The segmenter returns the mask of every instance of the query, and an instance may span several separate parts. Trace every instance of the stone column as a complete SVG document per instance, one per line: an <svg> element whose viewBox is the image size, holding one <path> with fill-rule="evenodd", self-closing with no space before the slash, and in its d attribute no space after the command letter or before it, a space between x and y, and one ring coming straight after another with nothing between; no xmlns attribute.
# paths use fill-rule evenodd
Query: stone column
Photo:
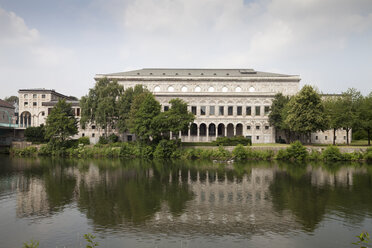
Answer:
<svg viewBox="0 0 372 248"><path fill-rule="evenodd" d="M200 125L197 125L197 141L200 142Z"/></svg>
<svg viewBox="0 0 372 248"><path fill-rule="evenodd" d="M191 130L190 132L191 127L189 127L188 130L188 140L190 143L191 136L190 134Z"/></svg>
<svg viewBox="0 0 372 248"><path fill-rule="evenodd" d="M170 140L173 138L173 134L170 130Z"/></svg>
<svg viewBox="0 0 372 248"><path fill-rule="evenodd" d="M218 137L218 125L215 125L215 136L217 140Z"/></svg>
<svg viewBox="0 0 372 248"><path fill-rule="evenodd" d="M238 125L234 125L233 123L233 136L236 136L236 126Z"/></svg>
<svg viewBox="0 0 372 248"><path fill-rule="evenodd" d="M206 137L208 143L209 140L209 125L206 124Z"/></svg>
<svg viewBox="0 0 372 248"><path fill-rule="evenodd" d="M225 125L225 130L224 137L227 137L227 125Z"/></svg>
<svg viewBox="0 0 372 248"><path fill-rule="evenodd" d="M180 130L179 133L178 137L182 142L182 132Z"/></svg>

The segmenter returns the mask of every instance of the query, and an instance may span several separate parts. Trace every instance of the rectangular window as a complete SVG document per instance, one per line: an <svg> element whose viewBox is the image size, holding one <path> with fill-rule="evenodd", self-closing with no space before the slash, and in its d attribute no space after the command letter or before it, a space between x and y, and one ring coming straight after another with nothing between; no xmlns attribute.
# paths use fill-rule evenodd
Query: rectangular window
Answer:
<svg viewBox="0 0 372 248"><path fill-rule="evenodd" d="M259 140L259 136L256 136L256 139Z"/></svg>
<svg viewBox="0 0 372 248"><path fill-rule="evenodd" d="M85 135L85 133L82 133L82 137L86 136Z"/></svg>
<svg viewBox="0 0 372 248"><path fill-rule="evenodd" d="M318 140L318 136L316 136L315 139Z"/></svg>
<svg viewBox="0 0 372 248"><path fill-rule="evenodd" d="M80 108L77 108L76 111L76 116L80 116Z"/></svg>
<svg viewBox="0 0 372 248"><path fill-rule="evenodd" d="M260 116L260 106L256 106L255 109L255 114L256 116Z"/></svg>
<svg viewBox="0 0 372 248"><path fill-rule="evenodd" d="M264 114L267 115L269 114L270 108L269 106L265 106L264 109Z"/></svg>
<svg viewBox="0 0 372 248"><path fill-rule="evenodd" d="M246 115L249 116L251 115L251 106L247 106L246 109Z"/></svg>
<svg viewBox="0 0 372 248"><path fill-rule="evenodd" d="M219 115L222 115L223 117L224 113L224 106L220 106L219 109Z"/></svg>
<svg viewBox="0 0 372 248"><path fill-rule="evenodd" d="M45 94L42 94L42 97L43 99L47 97L46 96Z"/></svg>
<svg viewBox="0 0 372 248"><path fill-rule="evenodd" d="M210 106L209 111L210 116L211 115L215 115L215 106Z"/></svg>
<svg viewBox="0 0 372 248"><path fill-rule="evenodd" d="M233 106L228 106L228 115L233 115Z"/></svg>
<svg viewBox="0 0 372 248"><path fill-rule="evenodd" d="M48 115L52 114L51 113L52 108L48 108Z"/></svg>
<svg viewBox="0 0 372 248"><path fill-rule="evenodd" d="M127 140L128 142L132 141L132 135L127 135Z"/></svg>
<svg viewBox="0 0 372 248"><path fill-rule="evenodd" d="M247 130L250 130L251 128L252 127L248 125L247 128Z"/></svg>
<svg viewBox="0 0 372 248"><path fill-rule="evenodd" d="M242 106L237 106L237 115L241 116L242 114Z"/></svg>
<svg viewBox="0 0 372 248"><path fill-rule="evenodd" d="M265 126L265 130L269 130L269 126Z"/></svg>
<svg viewBox="0 0 372 248"><path fill-rule="evenodd" d="M37 106L37 102L33 102L33 106Z"/></svg>
<svg viewBox="0 0 372 248"><path fill-rule="evenodd" d="M325 140L327 140L327 136L325 136Z"/></svg>
<svg viewBox="0 0 372 248"><path fill-rule="evenodd" d="M344 140L346 140L346 136L344 136Z"/></svg>
<svg viewBox="0 0 372 248"><path fill-rule="evenodd" d="M43 110L41 114L43 115L41 116L45 116L45 112Z"/></svg>
<svg viewBox="0 0 372 248"><path fill-rule="evenodd" d="M191 109L192 114L196 115L197 113L197 107L196 106L192 106Z"/></svg>
<svg viewBox="0 0 372 248"><path fill-rule="evenodd" d="M95 137L95 133L92 133L92 137Z"/></svg>
<svg viewBox="0 0 372 248"><path fill-rule="evenodd" d="M96 127L97 126L93 125L92 124L91 129L95 129Z"/></svg>
<svg viewBox="0 0 372 248"><path fill-rule="evenodd" d="M164 106L164 112L169 110L169 106Z"/></svg>
<svg viewBox="0 0 372 248"><path fill-rule="evenodd" d="M37 94L33 94L33 98L37 98Z"/></svg>
<svg viewBox="0 0 372 248"><path fill-rule="evenodd" d="M28 102L24 102L24 106L28 106Z"/></svg>
<svg viewBox="0 0 372 248"><path fill-rule="evenodd" d="M206 115L206 106L201 106L200 109L200 115Z"/></svg>
<svg viewBox="0 0 372 248"><path fill-rule="evenodd" d="M256 130L259 130L260 128L260 126L256 126Z"/></svg>

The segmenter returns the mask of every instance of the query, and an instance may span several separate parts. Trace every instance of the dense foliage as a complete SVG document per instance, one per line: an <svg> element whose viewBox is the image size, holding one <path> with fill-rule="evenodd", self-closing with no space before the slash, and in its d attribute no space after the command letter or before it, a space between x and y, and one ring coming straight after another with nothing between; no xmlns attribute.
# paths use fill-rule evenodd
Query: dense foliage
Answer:
<svg viewBox="0 0 372 248"><path fill-rule="evenodd" d="M43 143L48 141L45 138L45 127L43 124L37 127L27 127L24 132L24 135L26 139L26 141L37 143Z"/></svg>
<svg viewBox="0 0 372 248"><path fill-rule="evenodd" d="M221 145L224 146L235 146L239 144L246 146L248 146L252 145L252 143L251 139L246 138L242 136L237 136L235 137L218 137L215 142L214 140L212 143L219 146Z"/></svg>

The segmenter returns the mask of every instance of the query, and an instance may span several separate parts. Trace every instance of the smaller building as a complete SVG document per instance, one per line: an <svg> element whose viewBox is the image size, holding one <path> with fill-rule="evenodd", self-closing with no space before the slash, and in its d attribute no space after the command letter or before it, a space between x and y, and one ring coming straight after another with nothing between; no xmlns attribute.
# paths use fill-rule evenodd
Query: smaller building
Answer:
<svg viewBox="0 0 372 248"><path fill-rule="evenodd" d="M15 107L11 104L5 101L0 99L0 125L3 126L7 127L11 127L15 124L16 120L16 118L14 118L15 114Z"/></svg>

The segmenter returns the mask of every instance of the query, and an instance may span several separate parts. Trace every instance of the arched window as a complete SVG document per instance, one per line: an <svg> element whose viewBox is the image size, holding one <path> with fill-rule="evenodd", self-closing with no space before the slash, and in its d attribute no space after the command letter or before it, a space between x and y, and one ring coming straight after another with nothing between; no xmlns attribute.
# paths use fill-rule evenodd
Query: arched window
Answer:
<svg viewBox="0 0 372 248"><path fill-rule="evenodd" d="M241 92L242 91L241 86L240 88L239 86L235 88L235 92Z"/></svg>
<svg viewBox="0 0 372 248"><path fill-rule="evenodd" d="M228 92L228 89L225 85L222 89L222 92Z"/></svg>
<svg viewBox="0 0 372 248"><path fill-rule="evenodd" d="M249 89L249 92L255 92L255 89L252 85Z"/></svg>
<svg viewBox="0 0 372 248"><path fill-rule="evenodd" d="M167 92L174 92L174 87L173 86L169 86L167 90L169 91Z"/></svg>
<svg viewBox="0 0 372 248"><path fill-rule="evenodd" d="M215 91L214 86L213 88L212 86L208 88L208 92L214 92Z"/></svg>
<svg viewBox="0 0 372 248"><path fill-rule="evenodd" d="M154 92L160 92L160 86L155 86L154 88Z"/></svg>
<svg viewBox="0 0 372 248"><path fill-rule="evenodd" d="M201 90L200 86L196 86L195 88L195 92L200 92Z"/></svg>
<svg viewBox="0 0 372 248"><path fill-rule="evenodd" d="M187 92L188 88L185 86L184 85L181 89L182 92Z"/></svg>

